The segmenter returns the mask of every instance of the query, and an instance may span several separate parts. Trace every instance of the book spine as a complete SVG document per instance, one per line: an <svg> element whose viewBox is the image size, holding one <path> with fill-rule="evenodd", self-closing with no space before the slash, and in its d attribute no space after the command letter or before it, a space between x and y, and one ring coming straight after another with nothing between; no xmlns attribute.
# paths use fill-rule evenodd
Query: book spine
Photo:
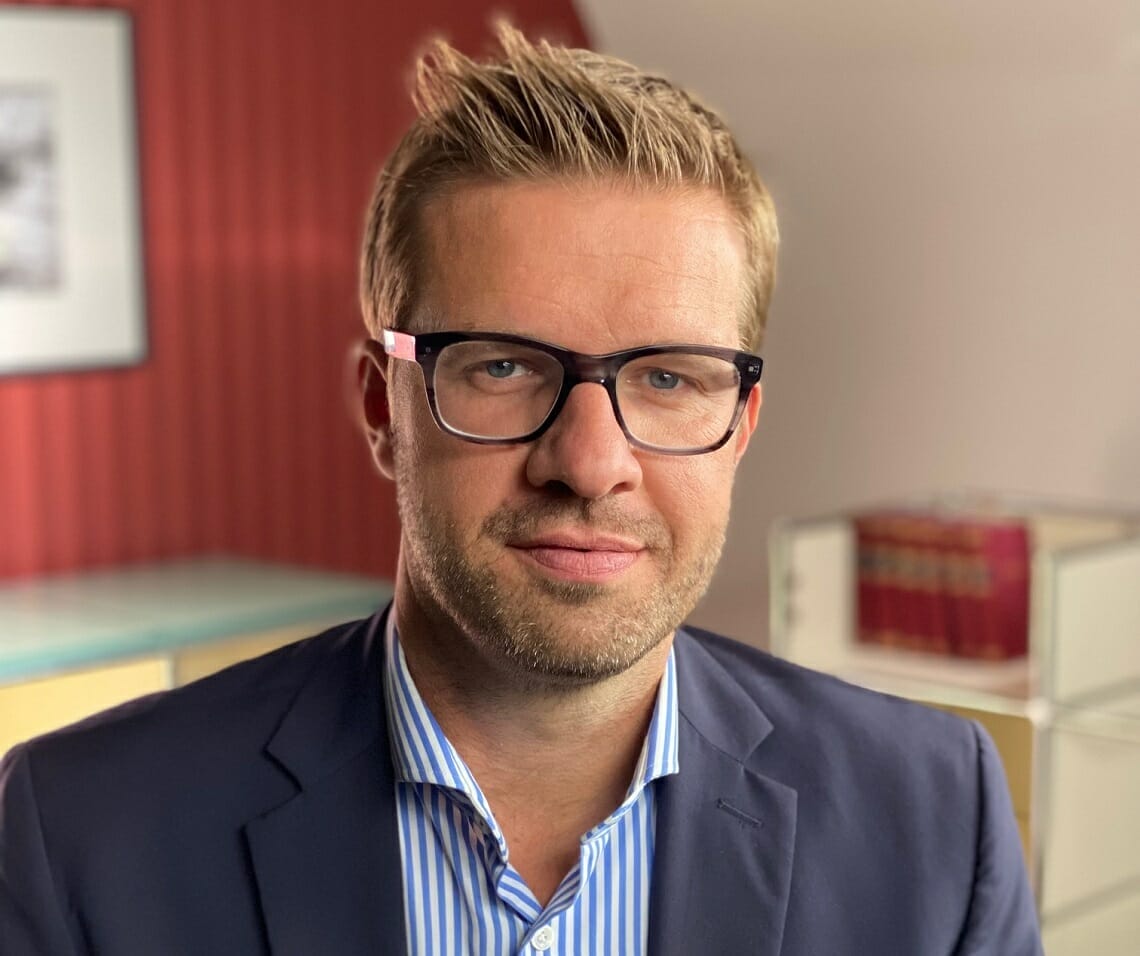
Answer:
<svg viewBox="0 0 1140 956"><path fill-rule="evenodd" d="M917 561L915 602L917 627L922 650L932 654L946 655L951 652L946 616L942 580L942 536L943 522L934 517L924 517L915 521L914 531L917 541Z"/></svg>
<svg viewBox="0 0 1140 956"><path fill-rule="evenodd" d="M941 551L941 523L932 517L908 513L881 512L857 516L854 520L857 557L857 584L856 636L859 642L947 655L951 647L948 631L946 603L943 591L943 557Z"/></svg>
<svg viewBox="0 0 1140 956"><path fill-rule="evenodd" d="M921 551L916 534L916 520L909 516L898 516L891 523L891 544L894 560L893 564L894 572L891 595L898 645L910 650L924 650L921 592Z"/></svg>
<svg viewBox="0 0 1140 956"><path fill-rule="evenodd" d="M885 572L881 517L872 515L857 516L854 522L856 538L857 592L856 637L859 642L870 644L885 644L884 588Z"/></svg>
<svg viewBox="0 0 1140 956"><path fill-rule="evenodd" d="M968 553L963 592L960 599L967 611L957 638L955 652L962 657L986 660L1004 660L1025 656L1028 647L1029 571L1028 532L1024 524L1016 522L973 522L963 527Z"/></svg>

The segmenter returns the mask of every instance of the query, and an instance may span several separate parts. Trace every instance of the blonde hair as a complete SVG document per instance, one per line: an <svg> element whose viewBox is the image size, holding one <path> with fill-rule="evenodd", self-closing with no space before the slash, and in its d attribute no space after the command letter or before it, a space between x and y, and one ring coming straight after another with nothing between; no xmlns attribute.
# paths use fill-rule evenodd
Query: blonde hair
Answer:
<svg viewBox="0 0 1140 956"><path fill-rule="evenodd" d="M532 42L507 23L495 26L501 55L488 61L473 61L442 40L435 40L417 62L412 97L419 114L379 174L368 212L361 258L361 300L365 321L372 335L405 321L413 306L420 255L419 215L429 200L463 183L571 178L619 181L642 188L707 187L722 195L737 218L745 242L748 278L747 307L741 319L741 344L748 349L760 347L773 285L778 237L775 212L768 192L722 119L680 87L617 59L585 50Z"/></svg>

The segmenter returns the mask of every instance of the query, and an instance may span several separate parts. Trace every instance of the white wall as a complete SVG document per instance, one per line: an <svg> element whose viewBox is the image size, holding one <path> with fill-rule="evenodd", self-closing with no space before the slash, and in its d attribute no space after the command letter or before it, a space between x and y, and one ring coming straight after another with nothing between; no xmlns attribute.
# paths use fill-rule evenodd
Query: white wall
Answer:
<svg viewBox="0 0 1140 956"><path fill-rule="evenodd" d="M784 238L780 278L767 342L763 423L739 477L734 522L723 566L695 621L762 644L766 638L766 533L774 516L807 514L906 495L974 487L1140 507L1140 0L981 2L798 0L622 0L578 0L598 48L665 72L696 90L728 116L777 197Z"/></svg>

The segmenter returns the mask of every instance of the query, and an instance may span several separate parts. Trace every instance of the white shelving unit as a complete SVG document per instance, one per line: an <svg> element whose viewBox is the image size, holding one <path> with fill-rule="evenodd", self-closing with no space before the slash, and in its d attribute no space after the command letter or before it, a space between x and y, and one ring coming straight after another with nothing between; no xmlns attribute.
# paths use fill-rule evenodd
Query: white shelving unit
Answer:
<svg viewBox="0 0 1140 956"><path fill-rule="evenodd" d="M772 648L779 655L852 682L973 716L985 723L1001 750L1036 892L1049 956L1132 956L1140 930L1140 516L1075 510L1040 503L963 499L903 503L936 511L1017 515L1028 523L1032 545L1029 654L1025 658L990 663L861 644L856 641L856 564L853 514L780 521L771 538Z"/></svg>

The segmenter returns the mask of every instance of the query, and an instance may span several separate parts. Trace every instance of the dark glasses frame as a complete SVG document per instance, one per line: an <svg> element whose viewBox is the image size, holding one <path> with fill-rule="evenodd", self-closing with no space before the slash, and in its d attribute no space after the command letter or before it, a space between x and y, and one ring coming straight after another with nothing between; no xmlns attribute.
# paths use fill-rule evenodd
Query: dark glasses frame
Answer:
<svg viewBox="0 0 1140 956"><path fill-rule="evenodd" d="M538 340L508 333L443 331L414 335L394 330L383 330L383 341L373 340L388 356L417 363L421 368L430 409L437 424L444 433L478 444L493 445L523 444L534 441L549 429L560 413L574 387L586 383L600 384L606 389L617 422L631 446L665 455L691 455L712 452L724 446L738 427L749 395L761 378L763 359L758 355L722 347L698 345L652 345L597 355L581 353ZM434 374L439 354L448 346L456 343L490 341L519 345L545 353L559 362L564 371L560 390L545 418L532 432L514 438L490 438L473 435L450 426L441 415L435 395ZM740 378L738 399L725 434L714 444L682 448L663 447L642 441L631 433L621 413L616 386L618 374L625 363L644 357L678 353L704 355L728 361L736 367Z"/></svg>

